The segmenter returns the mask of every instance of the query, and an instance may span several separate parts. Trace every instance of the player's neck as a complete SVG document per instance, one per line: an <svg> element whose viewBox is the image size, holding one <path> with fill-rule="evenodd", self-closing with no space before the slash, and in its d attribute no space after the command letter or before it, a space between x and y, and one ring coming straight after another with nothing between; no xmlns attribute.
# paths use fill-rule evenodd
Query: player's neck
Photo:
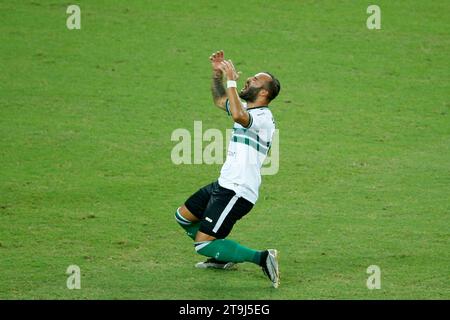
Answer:
<svg viewBox="0 0 450 320"><path fill-rule="evenodd" d="M247 110L249 109L263 107L267 107L269 106L268 102L264 99L257 99L256 101L252 102L248 102L247 105Z"/></svg>

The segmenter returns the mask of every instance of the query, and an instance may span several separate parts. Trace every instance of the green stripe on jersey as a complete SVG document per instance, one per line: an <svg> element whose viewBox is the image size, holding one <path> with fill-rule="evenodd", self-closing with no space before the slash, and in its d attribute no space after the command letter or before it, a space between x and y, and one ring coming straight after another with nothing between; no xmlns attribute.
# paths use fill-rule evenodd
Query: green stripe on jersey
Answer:
<svg viewBox="0 0 450 320"><path fill-rule="evenodd" d="M268 147L270 146L270 142L267 142L261 139L258 134L257 134L253 131L243 128L238 128L234 127L233 129L235 134L244 135L254 139L255 140L263 146L267 148Z"/></svg>
<svg viewBox="0 0 450 320"><path fill-rule="evenodd" d="M257 151L262 153L265 155L267 154L268 150L268 148L264 146L252 139L251 139L248 137L240 135L234 134L232 138L234 142L245 144L253 148Z"/></svg>

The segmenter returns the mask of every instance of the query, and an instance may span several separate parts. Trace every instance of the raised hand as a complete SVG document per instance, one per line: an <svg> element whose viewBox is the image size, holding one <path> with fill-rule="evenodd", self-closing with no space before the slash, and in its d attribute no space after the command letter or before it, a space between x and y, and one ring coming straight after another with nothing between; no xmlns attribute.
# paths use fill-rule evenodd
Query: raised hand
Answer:
<svg viewBox="0 0 450 320"><path fill-rule="evenodd" d="M222 71L226 76L228 80L238 80L239 78L240 72L236 72L235 68L231 60L223 60L220 64L220 68Z"/></svg>
<svg viewBox="0 0 450 320"><path fill-rule="evenodd" d="M219 50L221 51L217 51L210 56L209 58L211 62L213 70L213 71L217 72L221 72L221 64L224 60L224 54L223 50Z"/></svg>

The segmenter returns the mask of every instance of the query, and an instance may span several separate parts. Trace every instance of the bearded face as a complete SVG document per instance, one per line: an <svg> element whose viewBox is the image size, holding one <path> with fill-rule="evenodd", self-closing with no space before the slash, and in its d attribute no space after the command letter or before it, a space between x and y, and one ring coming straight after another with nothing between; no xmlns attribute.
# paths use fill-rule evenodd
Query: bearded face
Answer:
<svg viewBox="0 0 450 320"><path fill-rule="evenodd" d="M249 103L252 103L256 101L258 97L261 90L266 90L266 83L271 80L271 76L266 73L262 72L250 77L246 80L244 88L239 92L239 97Z"/></svg>
<svg viewBox="0 0 450 320"><path fill-rule="evenodd" d="M250 103L255 101L259 93L263 88L262 87L256 88L258 87L252 87L247 83L245 87L240 91L239 96L242 99L247 102L251 102Z"/></svg>

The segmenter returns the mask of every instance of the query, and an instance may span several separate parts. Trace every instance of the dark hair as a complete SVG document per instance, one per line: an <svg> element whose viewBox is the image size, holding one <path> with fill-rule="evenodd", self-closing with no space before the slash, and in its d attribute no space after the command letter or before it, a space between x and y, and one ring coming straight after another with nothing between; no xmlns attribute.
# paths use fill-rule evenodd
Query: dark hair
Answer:
<svg viewBox="0 0 450 320"><path fill-rule="evenodd" d="M272 80L266 83L265 88L269 93L267 97L268 100L271 101L277 97L279 93L281 88L279 80L272 74L268 72L262 72L269 75L272 79Z"/></svg>

